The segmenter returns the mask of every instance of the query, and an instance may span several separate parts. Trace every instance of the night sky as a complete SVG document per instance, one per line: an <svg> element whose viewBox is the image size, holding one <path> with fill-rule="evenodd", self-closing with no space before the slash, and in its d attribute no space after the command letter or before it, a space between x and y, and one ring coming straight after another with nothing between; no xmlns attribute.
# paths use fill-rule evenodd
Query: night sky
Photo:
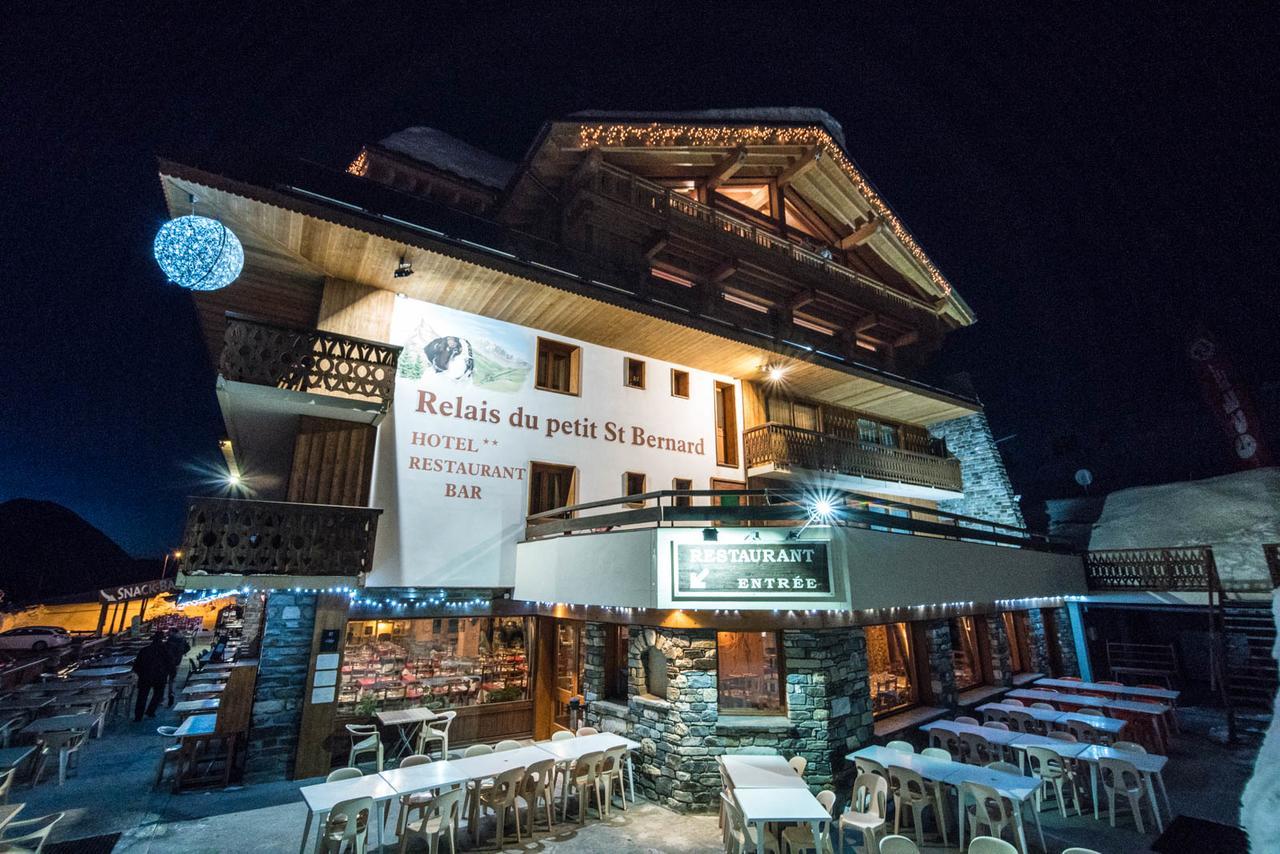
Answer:
<svg viewBox="0 0 1280 854"><path fill-rule="evenodd" d="M1095 472L1095 491L1227 472L1226 444L1201 398L1182 346L1194 323L1203 322L1222 339L1261 409L1280 397L1276 326L1277 156L1277 17L1264 4L1118 5L1134 15L1076 4L1048 13L1038 4L985 5L982 13L937 3L906 12L900 3L860 5L846 17L784 11L787 4L721 5L677 18L604 3L549 15L482 5L406 4L411 13L370 3L230 5L171 3L110 4L85 14L79 4L23 4L8 10L0 42L0 412L0 500L22 496L65 503L138 555L155 554L177 542L187 495L207 490L197 470L215 465L222 428L207 358L186 292L167 284L150 257L151 239L165 216L154 157L226 161L275 150L342 167L366 143L413 124L435 126L509 159L520 158L543 119L583 108L648 110L801 105L825 108L844 124L850 152L977 313L980 323L951 337L934 374L969 372L1001 442L1015 486L1030 500L1080 493L1071 476L1081 466Z"/></svg>

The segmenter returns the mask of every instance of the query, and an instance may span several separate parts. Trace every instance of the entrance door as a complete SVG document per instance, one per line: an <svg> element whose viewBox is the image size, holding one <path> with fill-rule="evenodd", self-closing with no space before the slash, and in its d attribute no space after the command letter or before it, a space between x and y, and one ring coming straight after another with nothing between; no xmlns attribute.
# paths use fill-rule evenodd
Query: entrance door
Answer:
<svg viewBox="0 0 1280 854"><path fill-rule="evenodd" d="M583 624L577 621L555 620L556 651L555 658L555 676L556 698L554 723L558 729L570 729L569 702L571 698L581 693L582 676L584 660L582 638Z"/></svg>

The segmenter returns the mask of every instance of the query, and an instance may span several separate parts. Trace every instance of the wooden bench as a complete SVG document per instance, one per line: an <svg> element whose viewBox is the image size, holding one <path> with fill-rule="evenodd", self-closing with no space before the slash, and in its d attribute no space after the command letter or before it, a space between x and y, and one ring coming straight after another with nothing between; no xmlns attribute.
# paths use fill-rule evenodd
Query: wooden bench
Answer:
<svg viewBox="0 0 1280 854"><path fill-rule="evenodd" d="M1108 641L1106 647L1109 673L1115 679L1124 683L1126 676L1136 681L1157 682L1171 689L1174 682L1181 682L1181 671L1175 646L1171 644L1148 644Z"/></svg>

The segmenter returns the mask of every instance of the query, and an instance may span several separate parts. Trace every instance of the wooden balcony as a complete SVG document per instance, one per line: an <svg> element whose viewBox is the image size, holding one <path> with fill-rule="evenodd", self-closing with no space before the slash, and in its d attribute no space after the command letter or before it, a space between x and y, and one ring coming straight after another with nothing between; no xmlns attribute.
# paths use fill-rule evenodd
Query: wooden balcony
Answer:
<svg viewBox="0 0 1280 854"><path fill-rule="evenodd" d="M199 587L201 576L270 576L304 580L313 585L320 579L354 580L371 569L379 509L220 498L189 498L188 514L181 547L179 570L186 578L186 587Z"/></svg>
<svg viewBox="0 0 1280 854"><path fill-rule="evenodd" d="M288 327L228 312L219 372L224 380L296 392L315 393L390 405L394 396L396 371L401 347L318 330Z"/></svg>
<svg viewBox="0 0 1280 854"><path fill-rule="evenodd" d="M709 242L717 242L730 256L754 250L753 255L761 259L779 259L815 275L818 281L827 281L835 292L860 293L872 300L869 304L936 314L937 306L927 301L892 288L792 239L703 203L675 190L605 163L601 163L583 177L583 187L605 198L649 214L655 225L664 224L668 227L676 223L699 230Z"/></svg>
<svg viewBox="0 0 1280 854"><path fill-rule="evenodd" d="M1206 592L1218 584L1212 550L1206 547L1182 547L1162 549L1134 549L1085 552L1084 559L1087 583L1090 590L1109 591Z"/></svg>
<svg viewBox="0 0 1280 854"><path fill-rule="evenodd" d="M959 493L963 491L960 464L955 458L915 452L869 442L852 440L772 422L743 432L743 445L748 473L766 467L778 472L801 470L907 484Z"/></svg>

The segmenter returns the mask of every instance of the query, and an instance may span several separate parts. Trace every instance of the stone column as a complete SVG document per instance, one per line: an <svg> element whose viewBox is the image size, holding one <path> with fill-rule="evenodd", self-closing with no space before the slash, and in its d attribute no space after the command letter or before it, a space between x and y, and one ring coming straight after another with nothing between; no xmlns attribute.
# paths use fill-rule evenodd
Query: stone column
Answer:
<svg viewBox="0 0 1280 854"><path fill-rule="evenodd" d="M951 708L957 708L959 701L956 685L948 620L928 622L925 632L927 662L929 671L934 704Z"/></svg>
<svg viewBox="0 0 1280 854"><path fill-rule="evenodd" d="M1075 638L1068 608L1062 607L1054 609L1054 620L1061 663L1063 671L1059 676L1079 676L1080 672L1075 643Z"/></svg>
<svg viewBox="0 0 1280 854"><path fill-rule="evenodd" d="M948 451L960 461L964 498L938 502L941 510L1025 528L1019 504L985 415L980 412L971 415L931 425L929 431L932 435L946 440Z"/></svg>
<svg viewBox="0 0 1280 854"><path fill-rule="evenodd" d="M260 639L265 611L265 594L254 592L242 596L243 619L242 642L247 646L244 655L257 655L260 649Z"/></svg>
<svg viewBox="0 0 1280 854"><path fill-rule="evenodd" d="M814 790L833 786L835 777L844 771L846 754L871 741L873 725L868 679L865 635L860 627L848 629L812 631L798 630L783 632L784 661L787 673L787 713L792 729L775 736L778 752L803 755L809 762L805 776ZM757 735L754 743L762 745L762 736Z"/></svg>
<svg viewBox="0 0 1280 854"><path fill-rule="evenodd" d="M993 684L997 686L1011 687L1013 683L1013 670L1009 639L1001 615L997 613L985 617L989 642Z"/></svg>
<svg viewBox="0 0 1280 854"><path fill-rule="evenodd" d="M247 776L252 780L278 779L287 775L293 767L308 673L316 610L316 594L278 591L269 594L264 611L263 638L247 750Z"/></svg>
<svg viewBox="0 0 1280 854"><path fill-rule="evenodd" d="M1028 629L1030 637L1031 671L1048 674L1050 670L1050 662L1048 642L1042 611L1036 607L1028 611Z"/></svg>

